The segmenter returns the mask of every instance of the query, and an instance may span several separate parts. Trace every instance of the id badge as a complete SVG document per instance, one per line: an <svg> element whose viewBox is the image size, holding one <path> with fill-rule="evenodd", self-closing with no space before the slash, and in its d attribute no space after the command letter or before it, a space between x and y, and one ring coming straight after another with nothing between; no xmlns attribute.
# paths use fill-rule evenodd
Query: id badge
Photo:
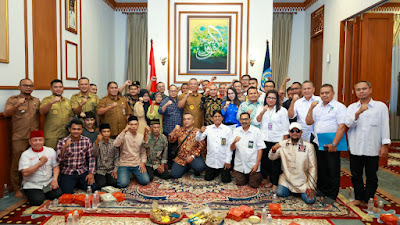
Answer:
<svg viewBox="0 0 400 225"><path fill-rule="evenodd" d="M45 193L50 192L50 188L51 190L50 185L49 183L47 186L43 187L43 192Z"/></svg>
<svg viewBox="0 0 400 225"><path fill-rule="evenodd" d="M226 138L221 138L221 145L224 146L226 145Z"/></svg>
<svg viewBox="0 0 400 225"><path fill-rule="evenodd" d="M248 143L248 147L249 149L253 149L254 143L253 141L249 141Z"/></svg>
<svg viewBox="0 0 400 225"><path fill-rule="evenodd" d="M269 122L268 125L268 130L272 130L272 128L273 126L271 122Z"/></svg>

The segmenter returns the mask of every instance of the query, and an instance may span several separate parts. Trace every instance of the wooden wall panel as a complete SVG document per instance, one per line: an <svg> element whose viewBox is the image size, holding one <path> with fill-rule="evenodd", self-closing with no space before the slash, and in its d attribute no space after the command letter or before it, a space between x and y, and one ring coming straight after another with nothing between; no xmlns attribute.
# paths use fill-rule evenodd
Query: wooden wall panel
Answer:
<svg viewBox="0 0 400 225"><path fill-rule="evenodd" d="M32 0L33 44L34 81L37 89L49 89L52 80L57 78L57 24L56 1L52 0L44 0L36 1Z"/></svg>
<svg viewBox="0 0 400 225"><path fill-rule="evenodd" d="M11 156L11 142L10 131L11 129L10 120L4 117L2 113L0 113L0 197L4 196L3 195L4 189L4 184L7 183L9 187L10 185L10 176Z"/></svg>

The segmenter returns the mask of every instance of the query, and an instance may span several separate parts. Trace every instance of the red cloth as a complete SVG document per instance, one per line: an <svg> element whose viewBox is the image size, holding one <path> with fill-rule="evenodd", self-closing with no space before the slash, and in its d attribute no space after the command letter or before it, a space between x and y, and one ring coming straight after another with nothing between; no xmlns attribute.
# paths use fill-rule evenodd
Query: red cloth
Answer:
<svg viewBox="0 0 400 225"><path fill-rule="evenodd" d="M151 46L149 62L150 68L151 66L150 73L150 80L152 77L156 77L155 61L154 58L153 44L153 40L151 40ZM154 93L158 91L157 90L156 88L157 82L155 81L153 81L151 85L151 89L150 91Z"/></svg>
<svg viewBox="0 0 400 225"><path fill-rule="evenodd" d="M73 210L69 211L66 215L65 213L65 222L67 222L67 219L70 214L72 214L73 216L74 211L78 211L79 219L83 216L83 210Z"/></svg>
<svg viewBox="0 0 400 225"><path fill-rule="evenodd" d="M273 215L282 215L282 210L281 205L276 203L271 203L273 204L268 204L270 212Z"/></svg>
<svg viewBox="0 0 400 225"><path fill-rule="evenodd" d="M124 201L125 199L125 195L124 194L120 192L115 192L117 193L112 193L112 194L117 200L117 202Z"/></svg>
<svg viewBox="0 0 400 225"><path fill-rule="evenodd" d="M397 223L398 218L395 215L391 214L381 214L380 216L380 220L384 222L384 224L391 225L396 225Z"/></svg>
<svg viewBox="0 0 400 225"><path fill-rule="evenodd" d="M253 215L254 215L254 209L248 206L242 205L239 208L240 211L241 209L244 213L244 217L246 218L248 218Z"/></svg>
<svg viewBox="0 0 400 225"><path fill-rule="evenodd" d="M240 221L245 218L244 216L244 212L241 210L237 208L231 208L228 212L226 217L233 220L238 221Z"/></svg>
<svg viewBox="0 0 400 225"><path fill-rule="evenodd" d="M63 194L59 199L59 203L62 204L71 204L73 201L75 196L72 194Z"/></svg>
<svg viewBox="0 0 400 225"><path fill-rule="evenodd" d="M85 201L86 195L82 194L78 194L80 195L75 195L75 199L74 197L73 203L77 204L83 207L85 207ZM90 203L92 206L92 200L93 196L91 194L90 199Z"/></svg>

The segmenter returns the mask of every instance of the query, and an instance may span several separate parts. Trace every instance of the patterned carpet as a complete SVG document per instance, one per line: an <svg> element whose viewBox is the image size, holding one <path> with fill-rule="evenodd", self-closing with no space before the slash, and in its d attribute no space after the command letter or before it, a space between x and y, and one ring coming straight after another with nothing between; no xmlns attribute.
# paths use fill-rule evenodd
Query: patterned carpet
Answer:
<svg viewBox="0 0 400 225"><path fill-rule="evenodd" d="M79 222L80 225L107 225L111 224L120 225L153 225L154 223L147 219L142 218L122 217L113 217L91 216L92 217L87 216L83 216ZM281 219L283 225L288 225L292 222L295 222L301 225L311 224L314 225L331 225L332 223L325 219L312 219L308 220L304 219ZM64 218L63 216L54 216L43 224L48 225L58 225L63 224ZM239 222L233 220L227 219L224 221L224 225L246 225L251 223L246 219ZM187 220L188 219L184 219L179 222L174 224L179 225L185 225L189 224ZM274 222L276 225L277 220L274 218Z"/></svg>
<svg viewBox="0 0 400 225"><path fill-rule="evenodd" d="M397 142L393 142L390 146L389 149L388 166L384 166L384 168L389 170L395 173L400 175L400 142L396 141Z"/></svg>
<svg viewBox="0 0 400 225"><path fill-rule="evenodd" d="M183 209L184 213L189 214L195 213L207 205L213 210L225 213L232 207L236 207L244 204L253 207L258 213L271 202L273 194L270 188L266 188L264 183L257 189L250 188L249 186L237 186L232 182L228 184L223 184L220 180L210 181L206 181L202 178L197 178L190 174L188 174L182 178L175 180L163 180L158 178L146 186L140 186L136 182L132 182L128 188L123 191L126 195L126 201L118 203L115 207L101 207L96 210L91 210L89 214L110 214L117 215L126 214L138 216L147 216L151 208L152 201L156 201L162 205L183 205ZM318 197L317 203L311 205L307 205L297 196L291 196L285 199L281 199L281 203L283 211L283 217L296 218L294 217L325 218L360 218L357 214L347 206L340 200L336 201L333 207L327 207L322 204L322 199ZM78 206L70 206L61 205L55 208L50 202L34 212L40 214L61 214L73 209L82 208Z"/></svg>
<svg viewBox="0 0 400 225"><path fill-rule="evenodd" d="M148 219L148 213L154 200L163 205L173 205L180 204L184 206L184 213L189 214L197 211L207 205L212 209L224 214L229 208L243 204L254 207L257 214L268 204L272 202L271 188L266 188L264 182L259 189L253 189L247 186L238 187L232 183L225 185L218 180L207 182L190 174L181 179L165 181L158 179L146 186L141 186L134 182L127 188L122 191L126 194L126 201L118 203L113 207L102 207L98 209L84 212L84 218L80 224L151 224ZM305 205L298 196L291 196L285 199L279 199L283 209L283 224L288 224L297 218L299 224L333 224L333 219L342 219L348 221L360 222L368 224L381 224L378 219L379 215L368 215L365 208L351 207L347 206L348 189L351 184L350 175L342 171L341 186L341 192L333 207L325 207L320 197L314 205ZM50 201L45 203L40 208L23 205L4 217L0 219L0 224L59 224L66 212L75 209L83 209L76 205L61 205L55 208ZM384 210L391 213L400 212L400 206L382 193L378 192L379 200L383 200L385 205ZM238 224L227 219L225 224Z"/></svg>

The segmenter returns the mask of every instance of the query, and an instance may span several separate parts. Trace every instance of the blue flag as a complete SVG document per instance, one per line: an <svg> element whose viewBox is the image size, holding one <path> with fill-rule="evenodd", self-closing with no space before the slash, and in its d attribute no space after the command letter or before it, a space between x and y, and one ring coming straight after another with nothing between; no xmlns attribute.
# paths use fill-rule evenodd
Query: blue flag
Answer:
<svg viewBox="0 0 400 225"><path fill-rule="evenodd" d="M265 59L264 63L263 72L261 79L261 86L263 90L264 88L264 86L267 81L272 80L272 71L270 67L270 62L269 47L269 43L267 40L267 45Z"/></svg>

